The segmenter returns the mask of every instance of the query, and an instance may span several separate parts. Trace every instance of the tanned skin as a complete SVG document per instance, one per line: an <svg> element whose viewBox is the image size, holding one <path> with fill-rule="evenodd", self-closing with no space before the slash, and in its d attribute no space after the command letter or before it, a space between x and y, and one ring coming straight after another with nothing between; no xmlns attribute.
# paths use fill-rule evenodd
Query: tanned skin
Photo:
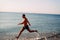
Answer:
<svg viewBox="0 0 60 40"><path fill-rule="evenodd" d="M27 25L31 26L30 22L28 20L25 15L24 13L22 16L22 18L25 20L23 22L18 24L19 25L23 24L24 26L23 27L26 27ZM16 36L17 40L18 40L18 39L20 36L25 29L23 28L22 28L17 37ZM31 33L32 32L37 32L37 30L31 30L30 28L26 29Z"/></svg>

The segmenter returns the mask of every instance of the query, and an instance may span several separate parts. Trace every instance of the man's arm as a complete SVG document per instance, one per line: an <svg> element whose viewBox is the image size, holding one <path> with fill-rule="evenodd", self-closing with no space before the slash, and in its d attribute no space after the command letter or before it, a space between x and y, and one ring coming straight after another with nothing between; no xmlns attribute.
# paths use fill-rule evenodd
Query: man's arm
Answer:
<svg viewBox="0 0 60 40"><path fill-rule="evenodd" d="M30 22L27 20L29 25L31 26Z"/></svg>
<svg viewBox="0 0 60 40"><path fill-rule="evenodd" d="M20 25L24 23L22 23L17 24Z"/></svg>
<svg viewBox="0 0 60 40"><path fill-rule="evenodd" d="M24 22L23 20L23 22L18 24L19 25L23 24Z"/></svg>

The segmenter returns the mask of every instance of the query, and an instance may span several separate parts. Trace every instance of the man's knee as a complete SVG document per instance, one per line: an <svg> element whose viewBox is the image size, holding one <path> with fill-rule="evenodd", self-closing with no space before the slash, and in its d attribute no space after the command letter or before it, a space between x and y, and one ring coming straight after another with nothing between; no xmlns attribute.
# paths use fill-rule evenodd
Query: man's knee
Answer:
<svg viewBox="0 0 60 40"><path fill-rule="evenodd" d="M31 33L33 31L29 30L27 30Z"/></svg>

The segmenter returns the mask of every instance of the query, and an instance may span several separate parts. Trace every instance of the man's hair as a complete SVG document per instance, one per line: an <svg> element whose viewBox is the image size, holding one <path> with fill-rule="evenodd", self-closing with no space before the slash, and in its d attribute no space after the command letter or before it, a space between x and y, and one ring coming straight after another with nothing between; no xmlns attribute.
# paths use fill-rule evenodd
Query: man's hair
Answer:
<svg viewBox="0 0 60 40"><path fill-rule="evenodd" d="M25 16L25 14L21 15L24 16Z"/></svg>

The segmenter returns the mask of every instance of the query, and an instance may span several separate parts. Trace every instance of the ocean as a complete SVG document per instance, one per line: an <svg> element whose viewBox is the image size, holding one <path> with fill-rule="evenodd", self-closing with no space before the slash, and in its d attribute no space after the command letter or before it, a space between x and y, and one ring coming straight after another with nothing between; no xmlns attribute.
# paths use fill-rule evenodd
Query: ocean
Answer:
<svg viewBox="0 0 60 40"><path fill-rule="evenodd" d="M41 33L45 33L54 32L60 32L60 14L44 14L40 13L42 14L34 13L25 13L26 16L31 24L31 26L29 26L31 30L37 30ZM24 14L24 13L10 12L0 12L0 33L17 33L22 29L23 25L16 25L21 22L22 22L23 18L22 19L22 14ZM28 31L26 30L22 33L28 33Z"/></svg>

